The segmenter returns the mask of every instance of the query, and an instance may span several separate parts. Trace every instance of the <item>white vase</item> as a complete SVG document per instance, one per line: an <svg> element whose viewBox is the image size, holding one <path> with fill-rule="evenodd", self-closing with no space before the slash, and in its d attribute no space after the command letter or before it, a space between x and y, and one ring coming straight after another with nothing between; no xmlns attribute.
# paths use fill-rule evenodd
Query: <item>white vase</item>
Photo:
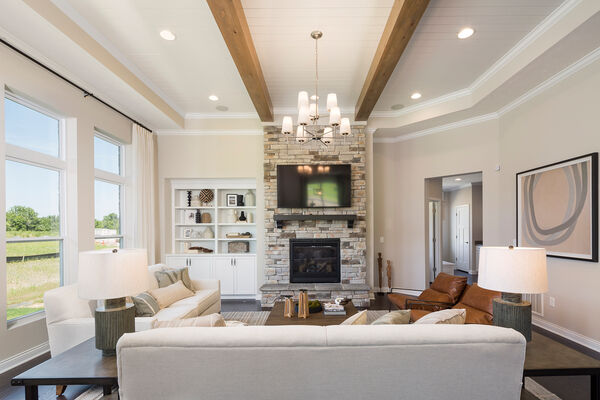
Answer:
<svg viewBox="0 0 600 400"><path fill-rule="evenodd" d="M210 227L208 227L204 230L203 234L203 238L207 239L211 239L214 238L214 233Z"/></svg>
<svg viewBox="0 0 600 400"><path fill-rule="evenodd" d="M254 221L254 217L252 212L248 212L247 218L247 222L249 223L253 223Z"/></svg>
<svg viewBox="0 0 600 400"><path fill-rule="evenodd" d="M245 206L251 207L255 206L255 197L254 193L250 190L248 190L248 191L245 195Z"/></svg>
<svg viewBox="0 0 600 400"><path fill-rule="evenodd" d="M229 212L229 219L230 223L236 223L237 221L237 215L236 210L231 209Z"/></svg>

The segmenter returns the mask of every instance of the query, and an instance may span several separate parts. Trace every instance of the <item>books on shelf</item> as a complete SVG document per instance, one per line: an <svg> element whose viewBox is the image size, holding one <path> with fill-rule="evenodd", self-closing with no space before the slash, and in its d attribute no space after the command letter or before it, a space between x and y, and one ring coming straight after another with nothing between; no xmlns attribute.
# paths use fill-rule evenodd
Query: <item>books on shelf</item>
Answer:
<svg viewBox="0 0 600 400"><path fill-rule="evenodd" d="M333 303L326 303L324 304L323 305L324 315L346 315L346 312L344 306Z"/></svg>

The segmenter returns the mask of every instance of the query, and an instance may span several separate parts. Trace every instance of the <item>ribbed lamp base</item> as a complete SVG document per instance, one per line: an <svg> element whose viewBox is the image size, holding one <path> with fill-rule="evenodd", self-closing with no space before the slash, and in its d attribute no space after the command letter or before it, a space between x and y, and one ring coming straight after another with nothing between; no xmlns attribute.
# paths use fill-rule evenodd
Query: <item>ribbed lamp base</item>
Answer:
<svg viewBox="0 0 600 400"><path fill-rule="evenodd" d="M96 348L102 351L103 356L114 356L116 353L116 345L120 337L125 333L135 332L135 308L133 304L126 304L124 297L118 299L110 299L105 301L105 306L97 308L95 312L95 334Z"/></svg>
<svg viewBox="0 0 600 400"><path fill-rule="evenodd" d="M527 301L521 301L520 295L517 297L511 298L511 296L503 294L501 299L494 299L493 304L493 319L494 325L514 329L524 335L527 341L531 341L531 335L532 318L531 303ZM509 300L520 300L517 302Z"/></svg>

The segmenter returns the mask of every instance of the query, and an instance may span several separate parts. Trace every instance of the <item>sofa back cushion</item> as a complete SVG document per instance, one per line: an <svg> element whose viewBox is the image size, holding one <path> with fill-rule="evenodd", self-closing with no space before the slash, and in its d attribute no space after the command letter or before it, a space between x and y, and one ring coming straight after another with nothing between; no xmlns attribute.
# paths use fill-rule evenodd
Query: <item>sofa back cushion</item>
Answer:
<svg viewBox="0 0 600 400"><path fill-rule="evenodd" d="M441 272L435 279L432 283L430 287L436 291L448 294L453 304L457 302L461 295L464 289L467 284L467 277L455 276Z"/></svg>
<svg viewBox="0 0 600 400"><path fill-rule="evenodd" d="M496 291L488 290L480 287L476 283L468 286L460 300L460 303L475 309L477 309L487 313L491 315L493 314L493 299L501 297L501 293ZM455 306L455 308L461 308L456 306Z"/></svg>
<svg viewBox="0 0 600 400"><path fill-rule="evenodd" d="M430 288L425 290L419 295L418 299L421 300L431 301L438 302L454 304L455 302L451 296L447 293L439 291ZM434 308L429 308L425 307L422 309L429 309L433 310L436 308L432 306Z"/></svg>
<svg viewBox="0 0 600 400"><path fill-rule="evenodd" d="M171 268L167 268L160 271L155 271L154 275L159 287L162 288L173 284L180 280L181 280L185 287L192 291L193 289L192 283L189 274L189 269L186 267L179 269Z"/></svg>

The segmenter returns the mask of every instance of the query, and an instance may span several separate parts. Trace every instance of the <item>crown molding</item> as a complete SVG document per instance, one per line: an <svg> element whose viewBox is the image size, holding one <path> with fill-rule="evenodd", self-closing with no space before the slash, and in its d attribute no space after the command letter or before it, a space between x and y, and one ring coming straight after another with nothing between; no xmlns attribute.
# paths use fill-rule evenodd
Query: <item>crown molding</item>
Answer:
<svg viewBox="0 0 600 400"><path fill-rule="evenodd" d="M177 135L188 136L256 136L260 136L264 135L264 131L255 129L256 130L214 130L192 129L187 130L185 129L163 129L156 131L157 136L173 136Z"/></svg>
<svg viewBox="0 0 600 400"><path fill-rule="evenodd" d="M599 47L564 69L501 108L495 112L458 121L419 131L399 136L394 137L374 138L374 143L396 143L446 131L452 129L468 126L499 118L504 115L533 99L563 81L569 78L586 67L600 60L600 47Z"/></svg>
<svg viewBox="0 0 600 400"><path fill-rule="evenodd" d="M394 111L374 111L371 115L372 117L381 118L398 118L416 111L426 109L441 104L466 97L471 96L472 92L469 88L465 88L428 100Z"/></svg>
<svg viewBox="0 0 600 400"><path fill-rule="evenodd" d="M216 119L259 119L257 112L247 112L231 113L227 112L213 113L205 113L189 112L191 113L186 113L184 118L187 120L193 120Z"/></svg>

